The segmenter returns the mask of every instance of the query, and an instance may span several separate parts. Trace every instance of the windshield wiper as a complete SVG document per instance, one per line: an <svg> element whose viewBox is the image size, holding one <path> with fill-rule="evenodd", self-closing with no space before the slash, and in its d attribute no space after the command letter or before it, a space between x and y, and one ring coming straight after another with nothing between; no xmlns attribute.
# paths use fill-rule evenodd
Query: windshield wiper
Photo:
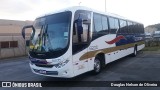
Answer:
<svg viewBox="0 0 160 90"><path fill-rule="evenodd" d="M34 46L32 50L32 52L35 51L35 47L39 39L39 44L40 46L41 36L43 28L43 26L42 24L40 31L39 35L38 33L37 39ZM36 50L38 49L37 47Z"/></svg>
<svg viewBox="0 0 160 90"><path fill-rule="evenodd" d="M44 46L46 46L46 39L48 36L47 30L48 26L47 24L46 27L45 27L43 35L44 39Z"/></svg>

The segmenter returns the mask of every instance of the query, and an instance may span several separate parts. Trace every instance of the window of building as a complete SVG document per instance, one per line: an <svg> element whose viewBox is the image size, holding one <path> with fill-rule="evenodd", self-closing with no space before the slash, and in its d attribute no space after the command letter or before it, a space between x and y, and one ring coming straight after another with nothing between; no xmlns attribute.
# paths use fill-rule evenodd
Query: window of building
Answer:
<svg viewBox="0 0 160 90"><path fill-rule="evenodd" d="M1 43L1 48L9 48L9 41L4 41L2 42Z"/></svg>
<svg viewBox="0 0 160 90"><path fill-rule="evenodd" d="M18 41L2 41L1 43L0 41L0 46L2 49L7 48L14 48L18 47Z"/></svg>
<svg viewBox="0 0 160 90"><path fill-rule="evenodd" d="M18 41L10 41L10 48L14 48L18 47Z"/></svg>
<svg viewBox="0 0 160 90"><path fill-rule="evenodd" d="M91 21L90 23L91 19L91 13L87 11L81 10L79 10L75 12L74 20L73 27L73 42L74 44L83 43L87 43L89 40L89 33L90 25Z"/></svg>
<svg viewBox="0 0 160 90"><path fill-rule="evenodd" d="M116 34L116 33L119 28L119 26L118 19L113 18L109 17L109 21L110 31L111 34Z"/></svg>
<svg viewBox="0 0 160 90"><path fill-rule="evenodd" d="M140 34L141 33L140 24L137 23L137 33Z"/></svg>

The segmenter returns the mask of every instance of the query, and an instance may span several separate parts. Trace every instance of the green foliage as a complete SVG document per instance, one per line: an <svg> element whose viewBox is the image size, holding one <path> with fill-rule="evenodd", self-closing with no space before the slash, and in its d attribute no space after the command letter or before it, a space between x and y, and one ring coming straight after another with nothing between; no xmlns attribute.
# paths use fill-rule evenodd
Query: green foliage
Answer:
<svg viewBox="0 0 160 90"><path fill-rule="evenodd" d="M158 47L146 47L142 50L145 51L159 51L160 50L160 46L156 46Z"/></svg>
<svg viewBox="0 0 160 90"><path fill-rule="evenodd" d="M145 49L144 47L143 51L159 51L160 49L160 41L147 41L149 42L145 42Z"/></svg>

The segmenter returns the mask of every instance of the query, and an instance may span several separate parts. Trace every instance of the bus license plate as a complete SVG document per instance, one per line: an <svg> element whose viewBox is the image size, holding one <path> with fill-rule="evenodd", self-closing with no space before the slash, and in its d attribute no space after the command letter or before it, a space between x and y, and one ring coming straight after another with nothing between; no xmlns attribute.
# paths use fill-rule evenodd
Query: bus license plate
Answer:
<svg viewBox="0 0 160 90"><path fill-rule="evenodd" d="M46 70L40 70L39 73L44 74L46 74Z"/></svg>

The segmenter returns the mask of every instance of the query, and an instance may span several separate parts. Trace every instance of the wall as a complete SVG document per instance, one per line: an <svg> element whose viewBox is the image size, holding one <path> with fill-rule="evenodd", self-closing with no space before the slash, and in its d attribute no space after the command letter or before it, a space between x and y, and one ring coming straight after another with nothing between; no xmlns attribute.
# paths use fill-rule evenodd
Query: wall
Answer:
<svg viewBox="0 0 160 90"><path fill-rule="evenodd" d="M23 26L30 25L32 24L32 21L24 21L8 20L2 20L0 19L0 59L12 57L22 56L27 55L28 50L25 44L27 42L22 38L21 33L21 28L22 30ZM14 47L2 48L2 45L1 44L4 42L11 42L9 41L14 41L18 42L17 47ZM27 33L27 35L31 35L29 34L31 31L30 29Z"/></svg>

